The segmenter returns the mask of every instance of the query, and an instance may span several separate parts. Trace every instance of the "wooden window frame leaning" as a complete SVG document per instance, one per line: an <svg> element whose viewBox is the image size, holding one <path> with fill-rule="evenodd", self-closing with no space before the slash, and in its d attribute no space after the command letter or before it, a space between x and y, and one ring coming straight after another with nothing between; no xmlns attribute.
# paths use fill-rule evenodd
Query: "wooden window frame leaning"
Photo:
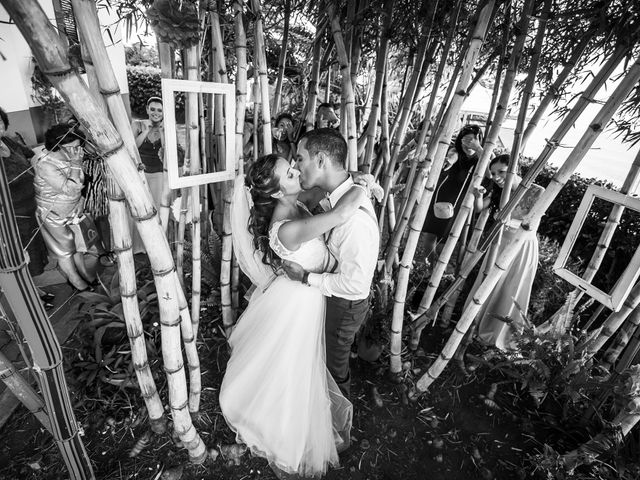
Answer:
<svg viewBox="0 0 640 480"><path fill-rule="evenodd" d="M640 275L640 246L636 250L629 264L609 293L603 291L565 268L571 251L576 242L585 220L596 197L615 204L640 212L640 198L632 196L591 184L586 191L553 267L554 273L613 311L618 311Z"/></svg>
<svg viewBox="0 0 640 480"><path fill-rule="evenodd" d="M168 184L171 189L175 189L233 180L235 175L235 89L233 84L162 78L163 120L165 134L167 170L168 174ZM223 171L180 176L178 163L175 112L175 92L197 93L220 94L224 96L225 114L225 127L226 165Z"/></svg>

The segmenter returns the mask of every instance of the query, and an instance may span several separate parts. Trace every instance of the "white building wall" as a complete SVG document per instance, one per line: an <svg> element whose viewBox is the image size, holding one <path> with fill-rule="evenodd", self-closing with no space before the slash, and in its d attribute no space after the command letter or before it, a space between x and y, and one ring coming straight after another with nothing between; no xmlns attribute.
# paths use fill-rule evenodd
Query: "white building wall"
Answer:
<svg viewBox="0 0 640 480"><path fill-rule="evenodd" d="M48 125L41 108L31 97L32 92L31 79L35 64L30 48L15 25L9 23L10 17L0 4L0 51L5 59L0 58L0 105L8 114L10 123L9 133L19 132L30 146L40 143L43 134ZM128 86L126 74L125 54L122 39L122 27L114 25L118 19L114 12L109 13L106 9L99 9L100 22L103 28L103 38L122 93L128 106ZM40 4L51 22L56 25L53 3L51 0L41 0ZM107 33L107 27L111 34Z"/></svg>

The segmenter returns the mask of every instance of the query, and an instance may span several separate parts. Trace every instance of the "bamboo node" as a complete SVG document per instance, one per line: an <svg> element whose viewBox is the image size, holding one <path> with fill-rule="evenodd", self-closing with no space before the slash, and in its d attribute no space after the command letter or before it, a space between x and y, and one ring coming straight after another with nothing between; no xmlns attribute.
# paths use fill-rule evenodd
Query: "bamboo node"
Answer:
<svg viewBox="0 0 640 480"><path fill-rule="evenodd" d="M133 367L134 365L134 370L139 371L149 368L149 363L147 358L142 364L138 364L134 362Z"/></svg>
<svg viewBox="0 0 640 480"><path fill-rule="evenodd" d="M43 71L44 74L48 76L62 76L70 74L74 72L74 68L70 67L68 69L49 71Z"/></svg>
<svg viewBox="0 0 640 480"><path fill-rule="evenodd" d="M100 88L99 90L100 92L103 96L107 96L120 95L120 89L118 88L109 90L107 89Z"/></svg>
<svg viewBox="0 0 640 480"><path fill-rule="evenodd" d="M161 319L160 323L162 327L175 327L180 325L181 321L180 317L176 317L176 320L172 321L174 322L162 321Z"/></svg>
<svg viewBox="0 0 640 480"><path fill-rule="evenodd" d="M182 410L188 406L188 400L183 403L177 406L173 406L173 405L170 406L171 410L176 411ZM176 431L180 437L181 436L186 435L192 427L190 427L183 431L179 431L176 427ZM165 371L167 371L166 368Z"/></svg>
<svg viewBox="0 0 640 480"><path fill-rule="evenodd" d="M153 205L151 211L151 212L145 215L141 216L134 216L132 215L133 220L139 223L146 221L153 218L153 217L157 215L157 211Z"/></svg>
<svg viewBox="0 0 640 480"><path fill-rule="evenodd" d="M167 375L172 375L178 373L183 370L183 363L180 363L178 367L175 369L173 369L173 370L165 366L164 365L163 369ZM171 408L174 409L174 407Z"/></svg>
<svg viewBox="0 0 640 480"><path fill-rule="evenodd" d="M164 277L174 272L174 267L172 266L164 270L158 270L152 269L154 277Z"/></svg>
<svg viewBox="0 0 640 480"><path fill-rule="evenodd" d="M101 157L104 159L117 153L120 149L124 148L124 143L121 139L120 141L115 147L110 150L101 153Z"/></svg>
<svg viewBox="0 0 640 480"><path fill-rule="evenodd" d="M9 274L20 270L27 267L27 263L25 259L23 262L15 266L1 266L0 269L0 273L7 274Z"/></svg>

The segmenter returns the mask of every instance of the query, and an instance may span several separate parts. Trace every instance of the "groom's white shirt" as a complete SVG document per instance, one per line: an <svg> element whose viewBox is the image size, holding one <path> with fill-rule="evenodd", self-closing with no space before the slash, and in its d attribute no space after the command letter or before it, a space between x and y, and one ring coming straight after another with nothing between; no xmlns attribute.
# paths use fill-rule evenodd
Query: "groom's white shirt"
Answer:
<svg viewBox="0 0 640 480"><path fill-rule="evenodd" d="M368 213L359 208L350 219L341 225L335 227L330 233L327 244L329 250L339 263L335 272L318 274L310 273L308 278L309 284L318 287L326 297L333 296L350 300L360 300L369 297L371 283L377 262L379 247L379 233L372 202L366 198L361 205ZM324 201L319 202L325 211L334 207L338 201L349 189L354 184L350 176L327 197L328 203Z"/></svg>

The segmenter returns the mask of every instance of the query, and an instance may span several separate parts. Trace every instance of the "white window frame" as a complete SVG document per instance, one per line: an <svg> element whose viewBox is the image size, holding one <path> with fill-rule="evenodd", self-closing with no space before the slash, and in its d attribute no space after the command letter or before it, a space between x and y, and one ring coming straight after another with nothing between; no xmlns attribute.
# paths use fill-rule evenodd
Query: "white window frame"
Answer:
<svg viewBox="0 0 640 480"><path fill-rule="evenodd" d="M165 136L165 156L167 164L168 182L170 188L175 189L220 182L231 180L235 179L235 89L233 84L162 78L163 120ZM225 131L226 165L223 171L193 175L180 175L178 163L175 111L175 101L174 96L176 92L219 94L223 95L225 108Z"/></svg>
<svg viewBox="0 0 640 480"><path fill-rule="evenodd" d="M595 198L599 198L618 205L640 212L640 198L631 196L591 184L586 191L553 267L554 273L613 311L619 311L630 291L640 275L640 248L637 248L629 264L609 293L604 292L587 281L566 269L566 264Z"/></svg>

